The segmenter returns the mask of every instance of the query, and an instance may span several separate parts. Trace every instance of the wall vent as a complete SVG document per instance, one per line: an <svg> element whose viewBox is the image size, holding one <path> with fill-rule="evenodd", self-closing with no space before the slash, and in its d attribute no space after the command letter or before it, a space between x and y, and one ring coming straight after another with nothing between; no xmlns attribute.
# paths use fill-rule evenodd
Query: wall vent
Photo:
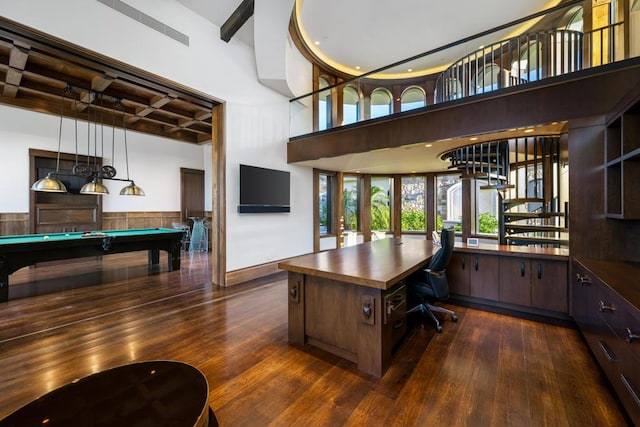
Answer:
<svg viewBox="0 0 640 427"><path fill-rule="evenodd" d="M131 18L189 47L189 38L186 34L182 33L150 16L127 4L120 0L98 0L98 1Z"/></svg>

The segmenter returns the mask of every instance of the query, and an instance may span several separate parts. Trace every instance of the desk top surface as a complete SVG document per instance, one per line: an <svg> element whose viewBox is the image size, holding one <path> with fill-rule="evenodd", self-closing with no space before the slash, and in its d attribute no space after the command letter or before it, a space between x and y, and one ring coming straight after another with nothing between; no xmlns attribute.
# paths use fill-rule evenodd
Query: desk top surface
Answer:
<svg viewBox="0 0 640 427"><path fill-rule="evenodd" d="M431 240L386 238L353 246L300 256L277 264L279 268L289 271L341 281L348 283L386 290L423 266L440 247L432 245Z"/></svg>
<svg viewBox="0 0 640 427"><path fill-rule="evenodd" d="M181 362L161 360L135 363L114 368L85 377L52 391L24 406L0 421L0 427L9 426L106 426L145 425L198 426L205 425L208 418L208 384L205 376L195 367Z"/></svg>

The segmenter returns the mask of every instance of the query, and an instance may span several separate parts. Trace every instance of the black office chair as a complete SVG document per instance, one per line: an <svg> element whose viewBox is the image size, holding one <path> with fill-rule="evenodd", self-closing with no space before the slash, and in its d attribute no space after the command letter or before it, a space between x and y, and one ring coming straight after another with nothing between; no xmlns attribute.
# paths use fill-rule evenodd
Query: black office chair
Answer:
<svg viewBox="0 0 640 427"><path fill-rule="evenodd" d="M451 258L455 239L455 232L453 228L442 229L441 236L441 247L431 259L426 269L420 271L409 278L408 283L408 293L419 299L420 303L411 309L406 313L419 312L426 313L435 324L437 332L442 332L442 327L433 312L437 312L450 315L453 322L457 322L457 317L453 311L427 303L426 300L446 300L449 296L449 289L445 270Z"/></svg>

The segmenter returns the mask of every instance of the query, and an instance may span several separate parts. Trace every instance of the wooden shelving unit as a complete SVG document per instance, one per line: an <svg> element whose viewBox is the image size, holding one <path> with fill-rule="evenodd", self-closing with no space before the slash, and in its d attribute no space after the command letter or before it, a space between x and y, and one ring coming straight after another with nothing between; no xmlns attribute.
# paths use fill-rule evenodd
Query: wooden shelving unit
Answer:
<svg viewBox="0 0 640 427"><path fill-rule="evenodd" d="M606 142L605 165L606 217L616 219L640 219L640 193L637 189L640 184L640 101L633 105L607 126L606 133Z"/></svg>

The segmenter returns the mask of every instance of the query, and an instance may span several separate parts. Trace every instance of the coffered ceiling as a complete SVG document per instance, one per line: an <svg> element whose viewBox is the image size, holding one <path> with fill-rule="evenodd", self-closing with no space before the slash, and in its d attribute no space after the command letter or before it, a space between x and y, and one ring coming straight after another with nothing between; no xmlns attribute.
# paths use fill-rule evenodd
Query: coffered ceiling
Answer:
<svg viewBox="0 0 640 427"><path fill-rule="evenodd" d="M60 114L61 110L65 116L76 117L81 120L100 121L108 125L125 126L129 129L194 144L210 143L212 134L212 110L218 103L214 100L171 82L63 41L37 32L0 17L0 103L47 113Z"/></svg>

